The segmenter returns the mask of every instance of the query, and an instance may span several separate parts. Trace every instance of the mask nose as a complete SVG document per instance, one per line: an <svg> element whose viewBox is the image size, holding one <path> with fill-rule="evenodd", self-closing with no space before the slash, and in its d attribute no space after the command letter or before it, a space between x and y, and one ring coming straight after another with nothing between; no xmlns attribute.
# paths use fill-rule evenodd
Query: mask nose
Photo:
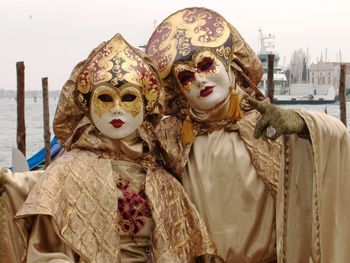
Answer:
<svg viewBox="0 0 350 263"><path fill-rule="evenodd" d="M202 77L200 73L195 73L195 80L197 84L198 88L200 88L204 86L205 86L206 82L206 79Z"/></svg>
<svg viewBox="0 0 350 263"><path fill-rule="evenodd" d="M113 114L116 115L121 115L122 113L123 108L122 107L120 99L117 99L115 102L115 104L113 110Z"/></svg>

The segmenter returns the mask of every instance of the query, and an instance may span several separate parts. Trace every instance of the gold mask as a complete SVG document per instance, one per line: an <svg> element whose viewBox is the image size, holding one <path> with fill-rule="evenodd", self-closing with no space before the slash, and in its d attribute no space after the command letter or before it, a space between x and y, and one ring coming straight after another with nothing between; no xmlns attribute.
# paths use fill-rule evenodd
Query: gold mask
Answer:
<svg viewBox="0 0 350 263"><path fill-rule="evenodd" d="M192 57L191 61L178 61L174 64L173 69L174 75L178 83L185 92L192 88L193 84L195 81L195 76L197 75L201 78L208 77L210 74L217 73L219 69L219 61L214 54L207 50L202 51L200 48Z"/></svg>
<svg viewBox="0 0 350 263"><path fill-rule="evenodd" d="M146 50L146 54L151 57L159 69L161 78L168 84L174 84L172 68L179 61L192 61L192 55L200 49L206 49L212 52L225 66L228 70L232 68L237 72L236 78L240 83L239 84L250 93L249 89L255 89L257 84L260 82L262 74L262 68L260 60L234 27L227 22L221 15L211 10L205 8L193 7L180 10L172 14L168 17L156 28L148 42Z"/></svg>
<svg viewBox="0 0 350 263"><path fill-rule="evenodd" d="M135 117L142 109L142 96L140 90L135 86L124 86L119 89L115 89L109 85L101 84L95 88L92 99L91 103L95 106L96 113L101 116L103 114L111 111L114 109L120 108L127 112L131 114Z"/></svg>
<svg viewBox="0 0 350 263"><path fill-rule="evenodd" d="M158 75L153 69L140 51L136 50L132 47L123 39L121 35L118 34L104 44L86 64L81 71L77 81L76 97L79 104L85 113L88 114L88 109L92 93L98 85L105 85L112 89L117 90L126 85L136 87L141 93L144 98L146 103L145 107L146 113L151 113L157 104L160 95L161 85ZM137 109L137 103L141 103L142 99L138 98L136 104L126 102L122 103L125 110L136 113ZM100 106L103 112L109 108L108 103ZM122 102L124 89L122 89L119 96ZM112 95L111 91L108 91L108 96ZM114 94L111 98L116 98Z"/></svg>

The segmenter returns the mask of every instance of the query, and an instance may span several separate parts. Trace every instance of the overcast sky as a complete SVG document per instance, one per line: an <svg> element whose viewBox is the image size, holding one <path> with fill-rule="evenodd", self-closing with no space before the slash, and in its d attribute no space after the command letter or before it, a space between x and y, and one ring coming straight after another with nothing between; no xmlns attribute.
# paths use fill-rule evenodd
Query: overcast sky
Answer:
<svg viewBox="0 0 350 263"><path fill-rule="evenodd" d="M287 66L292 52L299 48L308 49L312 61L316 62L327 49L328 61L337 61L340 49L342 61L350 62L350 0L233 0L175 0L171 1L167 0L95 0L0 0L0 46L1 50L0 63L0 89L16 89L16 61L24 61L26 69L26 90L41 89L41 77L48 77L50 90L60 89L76 63L85 58L91 50L101 42L109 39L117 33L121 33L127 41L136 46L145 44L153 31L154 25L159 23L170 14L185 7L202 6L215 10L224 16L241 34L254 50L258 51L259 27L266 34L270 33L275 35L275 47L281 58L280 64Z"/></svg>

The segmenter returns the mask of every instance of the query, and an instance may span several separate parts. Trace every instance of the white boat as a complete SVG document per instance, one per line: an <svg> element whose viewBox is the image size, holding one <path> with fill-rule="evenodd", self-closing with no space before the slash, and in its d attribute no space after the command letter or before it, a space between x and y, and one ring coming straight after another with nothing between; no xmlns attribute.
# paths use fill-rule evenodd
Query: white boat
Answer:
<svg viewBox="0 0 350 263"><path fill-rule="evenodd" d="M280 57L278 53L274 51L274 41L273 43L274 36L270 35L264 36L260 28L259 32L260 34L260 50L258 55L263 67L263 74L262 79L258 87L261 92L265 95L267 95L267 80L268 58L268 54L274 54L274 104L323 104L334 103L336 94L334 86L326 85L318 85L306 83L302 84L296 84L288 85L288 80L286 76L285 71L279 64Z"/></svg>
<svg viewBox="0 0 350 263"><path fill-rule="evenodd" d="M288 89L287 93L282 95L280 94L274 94L274 103L277 104L325 104L334 103L336 94L335 95L335 90L334 86L330 85L325 85L303 84L292 84Z"/></svg>

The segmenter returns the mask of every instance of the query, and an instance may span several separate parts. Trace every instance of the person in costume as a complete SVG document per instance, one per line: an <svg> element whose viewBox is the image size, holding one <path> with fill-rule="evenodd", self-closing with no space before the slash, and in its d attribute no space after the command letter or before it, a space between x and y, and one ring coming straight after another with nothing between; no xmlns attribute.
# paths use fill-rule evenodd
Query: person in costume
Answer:
<svg viewBox="0 0 350 263"><path fill-rule="evenodd" d="M21 236L26 246L23 262L131 262L200 262L209 258L216 262L221 262L214 244L207 230L204 222L184 191L180 183L157 163L156 143L153 130L161 118L162 106L162 84L155 68L145 54L130 45L118 34L94 50L86 60L78 64L62 89L54 119L54 133L67 152L49 166L35 184L24 203L17 213L15 219L20 228Z"/></svg>
<svg viewBox="0 0 350 263"><path fill-rule="evenodd" d="M177 176L204 219L223 258L229 262L348 262L350 253L347 247L350 241L350 224L347 218L350 214L350 203L347 193L350 188L350 134L339 120L322 113L282 109L270 104L257 88L262 76L261 62L234 27L219 14L209 9L193 7L180 10L170 15L157 27L148 41L146 52L157 65L166 89L165 113L172 116L164 119L157 129L157 135L169 169Z"/></svg>

